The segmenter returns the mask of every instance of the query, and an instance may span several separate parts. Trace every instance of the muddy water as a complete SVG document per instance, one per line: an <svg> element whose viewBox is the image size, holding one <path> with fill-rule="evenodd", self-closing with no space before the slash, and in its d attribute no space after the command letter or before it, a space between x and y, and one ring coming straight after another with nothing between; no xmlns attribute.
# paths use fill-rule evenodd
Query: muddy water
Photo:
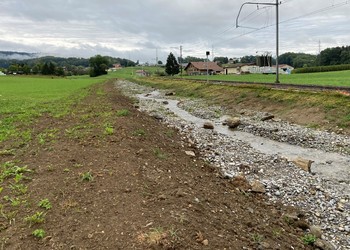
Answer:
<svg viewBox="0 0 350 250"><path fill-rule="evenodd" d="M349 183L350 185L350 157L346 157L336 153L328 153L320 150L308 148L302 148L302 147L279 142L244 132L229 129L227 126L223 126L222 121L226 118L222 117L223 118L211 122L215 123L215 130L219 133L231 136L233 139L240 140L249 144L258 151L265 154L276 155L276 154L291 160L299 157L314 161L312 162L311 171L319 175L325 179L331 179L344 184L345 185L346 193L350 192ZM169 103L165 106L180 118L186 121L194 124L199 127L203 127L203 123L208 121L194 116L177 106L179 100L159 99L159 92L155 91L147 95L138 95L139 98L144 99L155 100L159 102L167 101Z"/></svg>

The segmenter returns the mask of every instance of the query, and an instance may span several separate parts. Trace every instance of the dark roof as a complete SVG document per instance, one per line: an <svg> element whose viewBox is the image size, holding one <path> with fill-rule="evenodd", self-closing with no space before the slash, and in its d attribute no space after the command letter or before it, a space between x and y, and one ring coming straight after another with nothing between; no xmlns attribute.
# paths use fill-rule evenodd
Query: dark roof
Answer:
<svg viewBox="0 0 350 250"><path fill-rule="evenodd" d="M217 71L215 72L222 71L223 71L223 68L216 64L218 63L215 62L191 62L186 66L185 70L192 64L193 66L199 70L207 70L207 68L212 71Z"/></svg>

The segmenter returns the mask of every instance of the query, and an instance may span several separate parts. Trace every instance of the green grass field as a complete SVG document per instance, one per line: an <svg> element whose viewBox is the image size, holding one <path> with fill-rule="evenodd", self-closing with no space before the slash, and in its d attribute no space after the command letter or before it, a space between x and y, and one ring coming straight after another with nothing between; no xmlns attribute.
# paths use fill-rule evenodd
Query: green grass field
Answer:
<svg viewBox="0 0 350 250"><path fill-rule="evenodd" d="M37 117L44 113L49 113L54 116L62 115L68 112L70 105L87 95L87 87L95 83L105 80L108 76L96 78L91 78L87 76L81 77L60 78L38 77L14 76L0 76L0 142L12 136L29 137L29 131L19 133L17 127L31 122Z"/></svg>
<svg viewBox="0 0 350 250"><path fill-rule="evenodd" d="M350 71L339 71L335 72L313 73L298 74L284 75L280 75L279 78L281 83L304 84L320 85L325 86L350 86ZM249 74L245 75L217 75L209 76L209 80L226 81L249 82L257 82L270 83L274 83L276 79L276 75ZM207 76L185 76L185 78L190 79L207 79Z"/></svg>

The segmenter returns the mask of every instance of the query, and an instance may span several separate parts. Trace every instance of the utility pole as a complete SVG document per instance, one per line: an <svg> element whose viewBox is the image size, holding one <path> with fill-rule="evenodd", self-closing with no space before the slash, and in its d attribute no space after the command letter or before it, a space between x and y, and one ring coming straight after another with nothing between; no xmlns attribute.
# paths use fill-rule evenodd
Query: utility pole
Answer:
<svg viewBox="0 0 350 250"><path fill-rule="evenodd" d="M279 3L278 1L280 0L276 0L276 83L280 83L279 78Z"/></svg>
<svg viewBox="0 0 350 250"><path fill-rule="evenodd" d="M279 54L279 3L280 5L279 0L276 0L276 3L260 2L246 2L241 5L239 12L236 19L236 28L240 27L239 26L238 22L240 14L244 5L269 5L276 6L276 79L275 83L279 83L279 64L278 60Z"/></svg>
<svg viewBox="0 0 350 250"><path fill-rule="evenodd" d="M156 48L156 65L158 65L158 48Z"/></svg>
<svg viewBox="0 0 350 250"><path fill-rule="evenodd" d="M321 71L321 40L319 40L319 46L318 61L320 69L320 73Z"/></svg>

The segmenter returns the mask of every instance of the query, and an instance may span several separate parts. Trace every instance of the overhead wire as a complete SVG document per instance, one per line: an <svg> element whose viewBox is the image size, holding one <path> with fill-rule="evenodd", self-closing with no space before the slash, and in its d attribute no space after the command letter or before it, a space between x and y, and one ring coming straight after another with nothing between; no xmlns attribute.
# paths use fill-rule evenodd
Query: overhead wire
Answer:
<svg viewBox="0 0 350 250"><path fill-rule="evenodd" d="M284 20L279 22L279 24L283 24L289 22L306 17L327 11L337 8L341 7L350 3L349 0L335 4L333 3L332 5L316 10L310 12L305 14ZM217 42L211 43L213 47L214 46L228 42L248 35L271 27L277 24L276 23L270 24L268 19L265 26L258 28L254 28L254 29L239 35ZM262 12L255 16L253 15L260 10L265 9L268 11L270 9L271 11L272 6L266 6L262 8L257 9L250 13L246 16L241 19L245 22L251 21L263 14ZM209 42L200 41L194 45L196 49L190 51L198 51L198 53L202 53L204 48L209 48ZM236 30L239 28L234 25L230 25L223 30L217 33L216 37L220 36L221 38L225 34L232 29ZM290 2L294 0L285 0L280 3L285 4ZM247 28L249 27L244 27Z"/></svg>
<svg viewBox="0 0 350 250"><path fill-rule="evenodd" d="M323 12L333 9L338 8L345 5L349 4L349 0L346 1L322 8L305 14L299 16L284 20L279 22L279 24L281 24L295 20L309 16L317 14ZM250 34L270 27L275 25L277 24L270 24L264 26L242 34L230 38L214 44L215 45L222 43L228 42ZM284 3L291 1L293 0L285 0Z"/></svg>

